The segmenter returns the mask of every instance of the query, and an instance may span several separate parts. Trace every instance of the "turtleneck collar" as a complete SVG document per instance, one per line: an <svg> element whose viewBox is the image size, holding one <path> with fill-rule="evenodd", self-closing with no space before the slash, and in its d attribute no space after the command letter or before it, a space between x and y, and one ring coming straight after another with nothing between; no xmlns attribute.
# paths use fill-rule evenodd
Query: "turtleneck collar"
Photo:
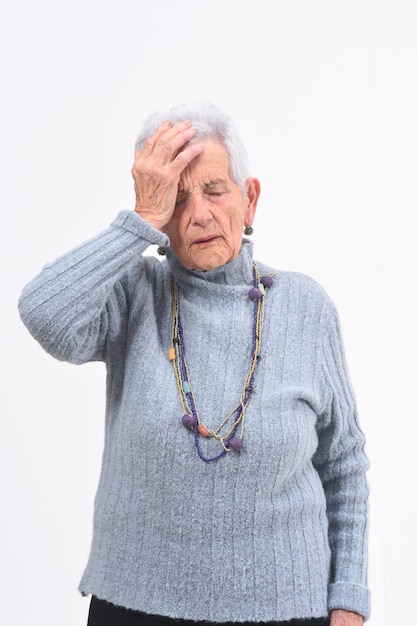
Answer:
<svg viewBox="0 0 417 626"><path fill-rule="evenodd" d="M173 253L169 247L167 250L166 257L168 265L172 275L178 283L191 283L195 285L201 284L199 281L207 282L219 285L227 285L250 284L252 280L253 246L249 240L243 239L240 251L237 257L231 261L208 272L189 270L183 267Z"/></svg>

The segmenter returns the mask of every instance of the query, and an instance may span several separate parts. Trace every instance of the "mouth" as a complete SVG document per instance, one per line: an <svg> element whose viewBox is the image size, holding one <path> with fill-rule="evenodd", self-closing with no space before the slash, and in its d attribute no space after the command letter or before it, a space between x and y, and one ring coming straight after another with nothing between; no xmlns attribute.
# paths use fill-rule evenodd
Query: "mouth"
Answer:
<svg viewBox="0 0 417 626"><path fill-rule="evenodd" d="M198 247L202 247L211 243L215 242L217 239L217 235L210 235L212 236L207 236L196 239L193 243L193 245L197 245Z"/></svg>

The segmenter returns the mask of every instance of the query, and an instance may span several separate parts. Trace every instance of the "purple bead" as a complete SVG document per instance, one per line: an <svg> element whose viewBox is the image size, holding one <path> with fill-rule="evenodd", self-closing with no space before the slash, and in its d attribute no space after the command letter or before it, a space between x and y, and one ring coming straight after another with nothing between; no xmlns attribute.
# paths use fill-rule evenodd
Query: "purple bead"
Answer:
<svg viewBox="0 0 417 626"><path fill-rule="evenodd" d="M191 429L193 428L195 424L195 420L193 415L189 414L185 414L182 418L182 423L186 428Z"/></svg>
<svg viewBox="0 0 417 626"><path fill-rule="evenodd" d="M237 452L241 450L243 445L243 442L241 438L237 436L233 436L228 443L228 445L232 450Z"/></svg>
<svg viewBox="0 0 417 626"><path fill-rule="evenodd" d="M265 275L260 278L260 282L267 288L271 287L271 286L273 282L273 278L270 276L269 275Z"/></svg>
<svg viewBox="0 0 417 626"><path fill-rule="evenodd" d="M249 294L249 298L252 300L259 300L262 298L262 294L260 290L257 288L254 287L250 289Z"/></svg>

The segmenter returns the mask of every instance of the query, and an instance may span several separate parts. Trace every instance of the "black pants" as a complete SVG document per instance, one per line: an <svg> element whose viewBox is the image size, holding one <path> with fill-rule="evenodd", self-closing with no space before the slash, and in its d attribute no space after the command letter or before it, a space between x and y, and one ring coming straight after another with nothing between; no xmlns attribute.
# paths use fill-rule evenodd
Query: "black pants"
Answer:
<svg viewBox="0 0 417 626"><path fill-rule="evenodd" d="M91 601L88 622L87 626L220 626L219 624L211 622L197 622L189 620L175 619L167 617L150 615L137 611L133 611L120 607L99 599L93 596ZM297 626L330 626L330 621L326 618L315 618L317 619L298 620L294 620L283 622L268 622L261 625L263 626ZM244 626L262 626L258 623L244 622ZM229 621L230 626L237 626L232 624Z"/></svg>

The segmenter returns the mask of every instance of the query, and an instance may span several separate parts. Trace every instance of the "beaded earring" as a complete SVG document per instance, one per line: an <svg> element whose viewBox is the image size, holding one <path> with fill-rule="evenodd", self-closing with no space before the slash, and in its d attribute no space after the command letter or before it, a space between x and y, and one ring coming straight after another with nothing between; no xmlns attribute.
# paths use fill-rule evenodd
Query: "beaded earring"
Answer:
<svg viewBox="0 0 417 626"><path fill-rule="evenodd" d="M251 236L253 234L254 230L252 226L250 225L251 226L246 226L244 229L244 234L247 236Z"/></svg>

